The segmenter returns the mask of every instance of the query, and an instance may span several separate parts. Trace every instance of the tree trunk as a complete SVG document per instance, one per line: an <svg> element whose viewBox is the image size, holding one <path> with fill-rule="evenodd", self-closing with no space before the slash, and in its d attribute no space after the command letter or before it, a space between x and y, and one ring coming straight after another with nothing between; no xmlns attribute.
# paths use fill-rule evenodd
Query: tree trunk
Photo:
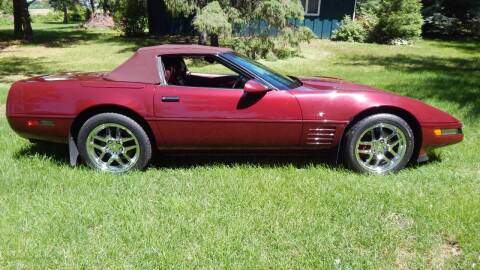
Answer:
<svg viewBox="0 0 480 270"><path fill-rule="evenodd" d="M210 37L210 45L216 47L220 46L219 45L219 38L217 34L212 34Z"/></svg>
<svg viewBox="0 0 480 270"><path fill-rule="evenodd" d="M199 45L207 45L207 40L208 36L206 32L200 32L199 35L199 42L198 40Z"/></svg>
<svg viewBox="0 0 480 270"><path fill-rule="evenodd" d="M14 34L16 38L23 38L24 31L23 30L22 23L23 11L24 9L22 4L24 0L13 0L13 5L14 25Z"/></svg>
<svg viewBox="0 0 480 270"><path fill-rule="evenodd" d="M92 10L92 17L95 12L95 4L94 0L90 0L89 3L90 1L91 12Z"/></svg>
<svg viewBox="0 0 480 270"><path fill-rule="evenodd" d="M24 39L27 40L31 40L33 37L33 32L31 24L31 20L28 8L29 6L26 0L23 0L24 9L23 18L23 23Z"/></svg>
<svg viewBox="0 0 480 270"><path fill-rule="evenodd" d="M68 11L66 3L63 6L63 23L66 24L68 23Z"/></svg>
<svg viewBox="0 0 480 270"><path fill-rule="evenodd" d="M31 40L33 36L33 31L31 25L31 21L26 0L13 0L14 28L14 33L16 38L27 40Z"/></svg>
<svg viewBox="0 0 480 270"><path fill-rule="evenodd" d="M107 0L103 0L105 1L102 1L102 7L104 14L109 13L111 13L109 2Z"/></svg>

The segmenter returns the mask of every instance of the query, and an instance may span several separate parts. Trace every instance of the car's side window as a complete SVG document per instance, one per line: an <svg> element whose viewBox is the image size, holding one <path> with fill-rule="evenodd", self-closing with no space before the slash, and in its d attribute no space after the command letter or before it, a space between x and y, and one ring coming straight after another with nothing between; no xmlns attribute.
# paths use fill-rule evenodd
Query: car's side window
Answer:
<svg viewBox="0 0 480 270"><path fill-rule="evenodd" d="M206 55L167 55L161 57L165 71L165 79L168 85L173 85L195 87L219 88L230 89L242 89L247 79L240 74L218 61L214 56Z"/></svg>

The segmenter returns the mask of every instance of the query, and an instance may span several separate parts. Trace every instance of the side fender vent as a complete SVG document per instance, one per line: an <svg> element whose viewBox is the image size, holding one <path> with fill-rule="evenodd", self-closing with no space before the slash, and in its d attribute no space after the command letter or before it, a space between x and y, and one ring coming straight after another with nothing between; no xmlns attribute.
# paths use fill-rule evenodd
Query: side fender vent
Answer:
<svg viewBox="0 0 480 270"><path fill-rule="evenodd" d="M336 132L336 127L334 126L323 126L321 127L309 128L306 133L305 143L308 145L331 145L333 144Z"/></svg>

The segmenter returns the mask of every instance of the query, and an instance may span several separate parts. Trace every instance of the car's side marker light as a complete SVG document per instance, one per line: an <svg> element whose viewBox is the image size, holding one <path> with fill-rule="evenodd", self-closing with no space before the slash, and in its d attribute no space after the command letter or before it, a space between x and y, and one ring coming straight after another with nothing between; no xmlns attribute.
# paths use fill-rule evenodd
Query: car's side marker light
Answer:
<svg viewBox="0 0 480 270"><path fill-rule="evenodd" d="M449 135L461 134L462 133L461 129L457 128L459 129L436 129L433 131L436 136Z"/></svg>
<svg viewBox="0 0 480 270"><path fill-rule="evenodd" d="M54 126L54 122L50 120L27 120L26 124L28 128L29 127L46 126Z"/></svg>

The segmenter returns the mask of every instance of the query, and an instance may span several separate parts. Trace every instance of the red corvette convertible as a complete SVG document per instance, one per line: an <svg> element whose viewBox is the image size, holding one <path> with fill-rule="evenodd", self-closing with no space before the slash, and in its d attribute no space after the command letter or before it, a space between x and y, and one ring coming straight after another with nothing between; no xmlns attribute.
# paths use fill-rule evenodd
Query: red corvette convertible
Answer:
<svg viewBox="0 0 480 270"><path fill-rule="evenodd" d="M269 150L308 150L335 149L351 169L361 172L384 173L399 171L412 161L426 161L428 152L433 148L460 142L463 138L461 122L448 114L416 100L338 79L325 77L303 78L282 75L256 62L236 54L229 49L194 45L163 45L139 49L132 57L111 72L41 76L15 82L9 92L6 112L10 126L21 136L34 141L45 141L69 144L71 164L75 164L78 156L92 168L114 173L146 168L155 150L230 150L234 149Z"/></svg>

